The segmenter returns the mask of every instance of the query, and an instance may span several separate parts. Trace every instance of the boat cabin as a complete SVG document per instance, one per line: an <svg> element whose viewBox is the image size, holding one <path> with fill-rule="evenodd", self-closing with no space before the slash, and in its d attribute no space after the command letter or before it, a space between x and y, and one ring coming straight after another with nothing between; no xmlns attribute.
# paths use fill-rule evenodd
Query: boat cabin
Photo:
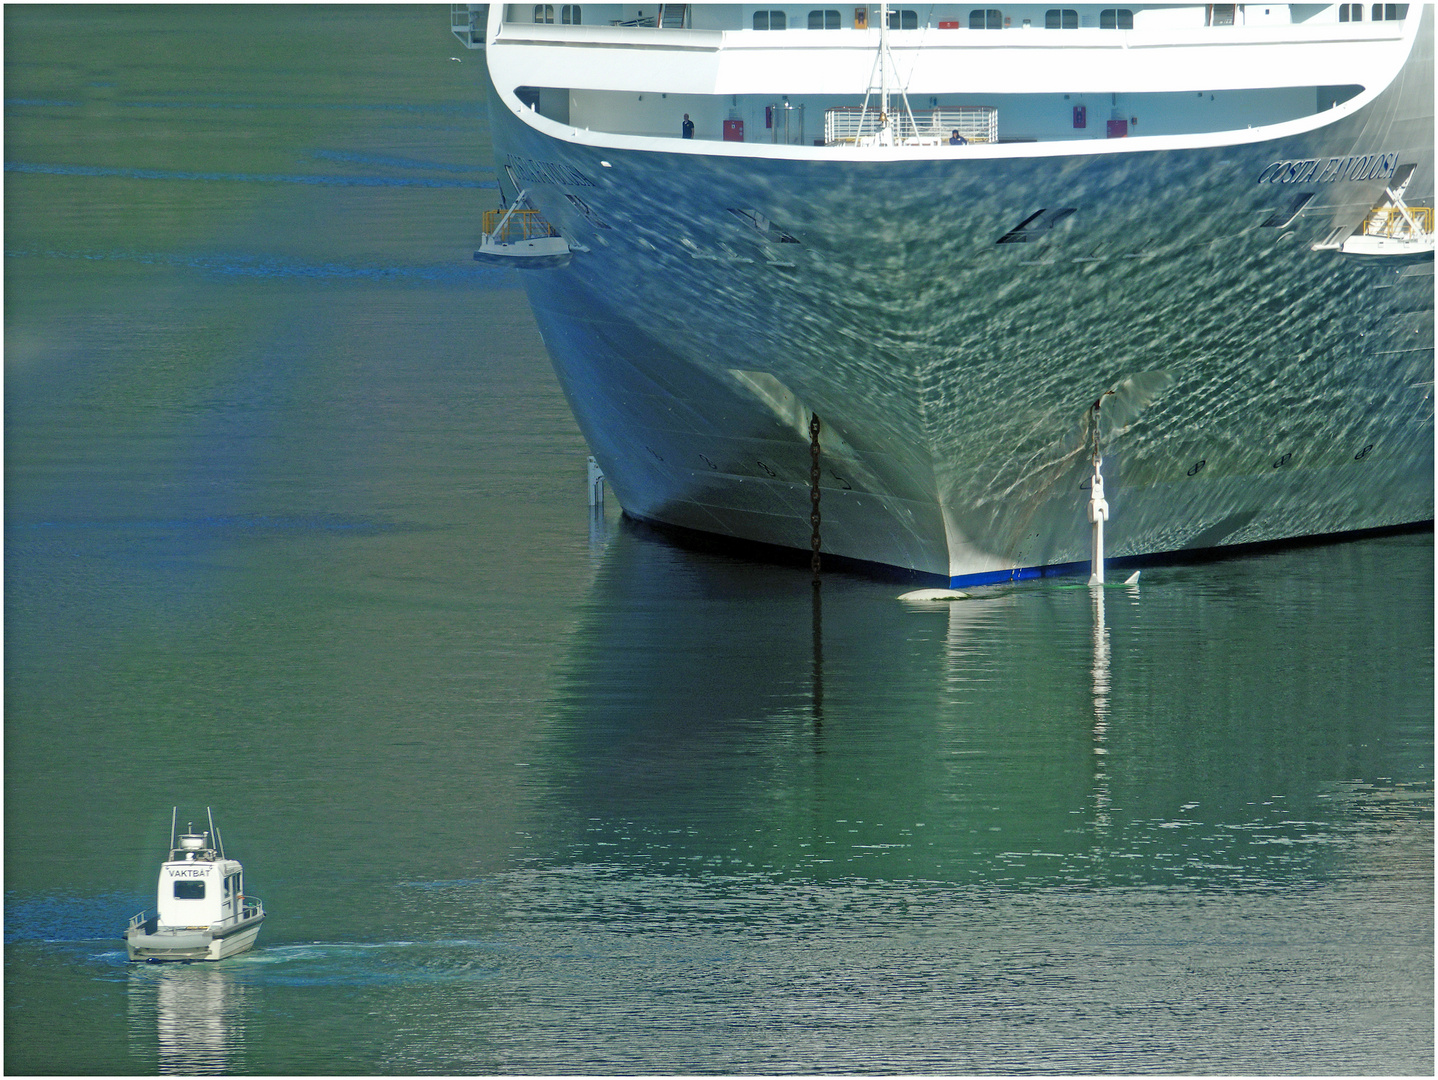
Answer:
<svg viewBox="0 0 1438 1080"><path fill-rule="evenodd" d="M164 925L198 927L234 920L241 913L243 898L243 871L240 862L225 859L210 846L208 833L196 834L190 833L179 836L179 846L171 850L170 857L162 867L157 885L157 908L160 922Z"/></svg>

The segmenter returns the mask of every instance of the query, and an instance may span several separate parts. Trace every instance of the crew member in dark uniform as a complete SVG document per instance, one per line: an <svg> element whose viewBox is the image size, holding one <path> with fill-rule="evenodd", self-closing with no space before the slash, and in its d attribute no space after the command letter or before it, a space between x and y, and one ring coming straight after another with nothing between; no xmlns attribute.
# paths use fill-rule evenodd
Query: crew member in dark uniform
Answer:
<svg viewBox="0 0 1438 1080"><path fill-rule="evenodd" d="M694 136L694 124L687 113L684 116L682 124L682 137L686 139L692 139Z"/></svg>

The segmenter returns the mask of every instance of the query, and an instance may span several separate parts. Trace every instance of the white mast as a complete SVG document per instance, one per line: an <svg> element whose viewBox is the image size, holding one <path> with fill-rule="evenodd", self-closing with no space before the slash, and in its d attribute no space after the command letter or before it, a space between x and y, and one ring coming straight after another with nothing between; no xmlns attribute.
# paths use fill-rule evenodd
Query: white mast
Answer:
<svg viewBox="0 0 1438 1080"><path fill-rule="evenodd" d="M889 19L889 4L881 2L878 6L879 18L880 46L875 61L877 81L871 71L870 82L860 114L859 130L856 134L856 142L860 145L894 145L898 140L895 132L904 130L901 125L896 125L890 112L891 74L897 75L897 66L894 62L888 41ZM876 81L879 94L879 107L880 119L874 135L865 137L863 133L870 97L875 89ZM904 89L900 85L897 90L909 121L909 131L916 134L918 130Z"/></svg>
<svg viewBox="0 0 1438 1080"><path fill-rule="evenodd" d="M878 61L880 80L880 126L879 133L881 142L890 141L883 137L891 128L889 112L888 68L886 62L889 56L888 37L888 3L879 3L880 47Z"/></svg>

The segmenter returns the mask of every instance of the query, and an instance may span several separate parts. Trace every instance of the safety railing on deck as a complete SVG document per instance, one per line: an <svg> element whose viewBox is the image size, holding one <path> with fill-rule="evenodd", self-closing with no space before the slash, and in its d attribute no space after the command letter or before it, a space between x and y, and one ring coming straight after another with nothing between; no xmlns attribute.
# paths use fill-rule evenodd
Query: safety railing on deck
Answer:
<svg viewBox="0 0 1438 1080"><path fill-rule="evenodd" d="M1387 207L1373 211L1365 221L1362 231L1364 235L1403 239L1418 235L1429 235L1433 233L1434 209L1430 207L1407 207L1407 213L1418 228L1416 232L1403 212L1396 207Z"/></svg>
<svg viewBox="0 0 1438 1080"><path fill-rule="evenodd" d="M486 210L483 217L483 232L499 243L509 243L559 235L555 229L543 218L538 210L530 209L514 210L496 235L496 231L507 211L503 209Z"/></svg>
<svg viewBox="0 0 1438 1080"><path fill-rule="evenodd" d="M954 106L912 110L912 124L909 113L900 106L893 110L894 138L900 142L914 138L948 140L955 129L968 143L989 143L998 141L997 108L988 106ZM861 138L877 134L880 127L880 111L874 107L841 106L825 110L825 144L852 143Z"/></svg>
<svg viewBox="0 0 1438 1080"><path fill-rule="evenodd" d="M483 48L486 29L487 10L483 7L472 11L468 3L451 3L451 30L466 46Z"/></svg>

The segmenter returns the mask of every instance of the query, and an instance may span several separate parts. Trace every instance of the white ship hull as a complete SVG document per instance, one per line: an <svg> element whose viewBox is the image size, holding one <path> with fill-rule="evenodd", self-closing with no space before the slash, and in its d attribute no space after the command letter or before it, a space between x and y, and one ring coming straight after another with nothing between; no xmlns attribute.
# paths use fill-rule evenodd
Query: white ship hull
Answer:
<svg viewBox="0 0 1438 1080"><path fill-rule="evenodd" d="M627 514L668 525L807 551L811 543L809 414L822 418L822 552L968 584L1088 566L1087 480L1092 469L1081 420L1106 389L1121 388L1104 447L1110 559L1428 522L1433 518L1433 257L1352 257L1332 237L1350 233L1410 164L1409 199L1433 193L1432 7L1415 5L1400 64L1351 101L1309 117L1221 135L860 152L610 136L562 126L518 105L507 78L489 85L495 158L576 251L567 267L526 275L524 284L557 373L586 440ZM505 67L492 41L490 69Z"/></svg>

